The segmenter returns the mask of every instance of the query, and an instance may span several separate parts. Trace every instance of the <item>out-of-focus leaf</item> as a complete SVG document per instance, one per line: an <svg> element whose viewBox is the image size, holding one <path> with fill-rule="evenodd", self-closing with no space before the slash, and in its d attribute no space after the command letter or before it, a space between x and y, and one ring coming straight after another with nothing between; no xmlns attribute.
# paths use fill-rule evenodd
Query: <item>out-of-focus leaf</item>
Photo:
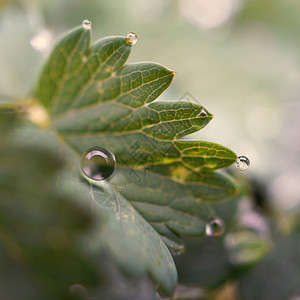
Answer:
<svg viewBox="0 0 300 300"><path fill-rule="evenodd" d="M68 288L73 284L78 283L88 286L98 285L100 278L98 272L89 255L78 243L80 236L91 228L92 221L91 217L83 207L79 207L75 202L74 196L58 191L56 185L56 174L62 166L62 162L53 152L22 145L15 146L12 140L12 129L17 118L15 110L0 108L0 135L2 144L0 150L0 257L1 264L0 279L0 292L2 299L36 299L71 298Z"/></svg>
<svg viewBox="0 0 300 300"><path fill-rule="evenodd" d="M32 126L28 126L20 129L16 134L23 145L31 145L37 149L56 149L58 157L62 160L69 166L67 170L58 174L57 181L57 186L64 191L72 190L82 200L76 200L92 210L94 216L101 218L106 217L104 224L97 225L85 240L86 246L96 255L103 250L103 246L107 247L117 260L122 270L128 275L135 277L144 277L149 273L154 280L161 284L163 290L170 293L173 288L177 280L177 272L171 255L166 246L161 240L159 235L122 196L119 189L107 183L102 183L91 185L87 182L82 180L80 173L78 178L79 164L79 160L77 155L54 135L48 131Z"/></svg>
<svg viewBox="0 0 300 300"><path fill-rule="evenodd" d="M239 293L242 300L255 299L273 300L296 299L299 297L300 283L300 252L299 248L300 240L300 226L288 236L282 238L276 245L271 254L267 257L255 268L244 277L239 280Z"/></svg>

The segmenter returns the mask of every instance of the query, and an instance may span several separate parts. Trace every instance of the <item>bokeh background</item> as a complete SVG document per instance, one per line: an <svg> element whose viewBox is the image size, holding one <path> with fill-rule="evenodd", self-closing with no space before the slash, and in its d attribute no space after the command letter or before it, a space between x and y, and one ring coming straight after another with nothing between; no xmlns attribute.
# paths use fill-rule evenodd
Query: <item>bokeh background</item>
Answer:
<svg viewBox="0 0 300 300"><path fill-rule="evenodd" d="M216 142L229 147L239 155L246 155L251 161L251 167L243 174L259 188L259 199L272 209L278 217L278 225L284 232L292 219L300 213L300 76L300 0L121 0L84 0L0 0L0 94L18 98L29 96L42 64L58 36L64 32L81 24L83 19L90 19L92 23L94 41L108 35L126 35L130 30L138 34L138 42L134 47L128 62L143 61L156 61L176 71L177 74L171 86L160 98L175 100L185 98L203 105L215 116L208 127L191 137ZM257 224L261 221L253 215L248 222ZM256 225L263 231L265 225Z"/></svg>

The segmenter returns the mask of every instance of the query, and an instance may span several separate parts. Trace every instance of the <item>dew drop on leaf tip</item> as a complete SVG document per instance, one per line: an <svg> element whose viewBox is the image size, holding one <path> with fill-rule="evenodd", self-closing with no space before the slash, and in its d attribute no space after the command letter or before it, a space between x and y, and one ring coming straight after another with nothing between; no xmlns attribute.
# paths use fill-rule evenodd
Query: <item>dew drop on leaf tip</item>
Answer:
<svg viewBox="0 0 300 300"><path fill-rule="evenodd" d="M220 218L214 218L206 224L206 236L211 236L215 237L220 236L224 233L225 229L225 225L224 221Z"/></svg>
<svg viewBox="0 0 300 300"><path fill-rule="evenodd" d="M129 33L125 36L125 40L127 44L132 45L136 44L138 39L137 40L137 35L135 33L131 32Z"/></svg>
<svg viewBox="0 0 300 300"><path fill-rule="evenodd" d="M198 113L196 117L198 118L199 117L207 117L208 115L204 108L203 107L199 113Z"/></svg>
<svg viewBox="0 0 300 300"><path fill-rule="evenodd" d="M82 21L82 27L87 30L90 30L91 28L91 21L86 19Z"/></svg>
<svg viewBox="0 0 300 300"><path fill-rule="evenodd" d="M93 180L99 181L107 179L113 175L115 168L116 164L116 160L114 154L106 148L96 146L90 148L83 152L81 159L81 168L84 174L88 177Z"/></svg>
<svg viewBox="0 0 300 300"><path fill-rule="evenodd" d="M236 159L235 164L236 168L240 170L240 171L244 171L248 169L250 165L250 160L245 156L240 156Z"/></svg>

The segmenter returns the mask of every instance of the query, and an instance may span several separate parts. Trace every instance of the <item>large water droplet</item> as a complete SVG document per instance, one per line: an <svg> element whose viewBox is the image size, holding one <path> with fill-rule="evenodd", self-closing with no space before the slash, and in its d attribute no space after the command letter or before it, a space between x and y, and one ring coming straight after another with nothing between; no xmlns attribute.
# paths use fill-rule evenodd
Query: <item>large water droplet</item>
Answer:
<svg viewBox="0 0 300 300"><path fill-rule="evenodd" d="M136 44L137 40L137 35L135 33L131 32L127 34L125 38L126 43L130 45L132 45Z"/></svg>
<svg viewBox="0 0 300 300"><path fill-rule="evenodd" d="M114 173L116 162L114 154L108 150L102 147L93 147L88 149L82 154L81 163L81 168L85 175L94 180L98 180L98 181L107 179Z"/></svg>
<svg viewBox="0 0 300 300"><path fill-rule="evenodd" d="M83 20L82 23L82 25L84 29L89 30L91 29L91 21L86 19L87 20Z"/></svg>
<svg viewBox="0 0 300 300"><path fill-rule="evenodd" d="M236 160L235 165L240 171L244 171L248 169L250 165L250 160L245 156L239 156Z"/></svg>
<svg viewBox="0 0 300 300"><path fill-rule="evenodd" d="M215 237L220 236L224 233L225 229L225 224L223 220L219 218L214 218L214 219L207 223L206 226L206 235L209 236L213 236Z"/></svg>

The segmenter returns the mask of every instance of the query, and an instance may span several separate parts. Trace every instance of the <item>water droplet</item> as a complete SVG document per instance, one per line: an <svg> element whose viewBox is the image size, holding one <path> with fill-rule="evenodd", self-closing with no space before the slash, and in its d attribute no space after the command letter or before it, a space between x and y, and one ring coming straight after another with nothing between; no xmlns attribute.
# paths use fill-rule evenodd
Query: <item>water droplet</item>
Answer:
<svg viewBox="0 0 300 300"><path fill-rule="evenodd" d="M214 219L207 223L206 226L206 235L209 236L213 236L215 237L220 236L224 233L225 229L225 224L223 220L219 218L214 218Z"/></svg>
<svg viewBox="0 0 300 300"><path fill-rule="evenodd" d="M236 160L235 165L240 171L244 171L248 169L250 165L250 160L245 156L239 156Z"/></svg>
<svg viewBox="0 0 300 300"><path fill-rule="evenodd" d="M103 180L107 179L114 173L115 167L116 162L114 154L108 150L102 147L93 147L88 149L82 154L81 163L81 168L84 174L90 178L94 180Z"/></svg>
<svg viewBox="0 0 300 300"><path fill-rule="evenodd" d="M86 19L87 20L83 20L82 23L82 25L84 29L89 30L91 29L91 21Z"/></svg>
<svg viewBox="0 0 300 300"><path fill-rule="evenodd" d="M125 38L126 43L130 45L132 45L136 44L137 40L137 35L135 33L131 32L127 34Z"/></svg>
<svg viewBox="0 0 300 300"><path fill-rule="evenodd" d="M206 117L208 115L204 108L203 107L199 113L198 113L196 117Z"/></svg>

